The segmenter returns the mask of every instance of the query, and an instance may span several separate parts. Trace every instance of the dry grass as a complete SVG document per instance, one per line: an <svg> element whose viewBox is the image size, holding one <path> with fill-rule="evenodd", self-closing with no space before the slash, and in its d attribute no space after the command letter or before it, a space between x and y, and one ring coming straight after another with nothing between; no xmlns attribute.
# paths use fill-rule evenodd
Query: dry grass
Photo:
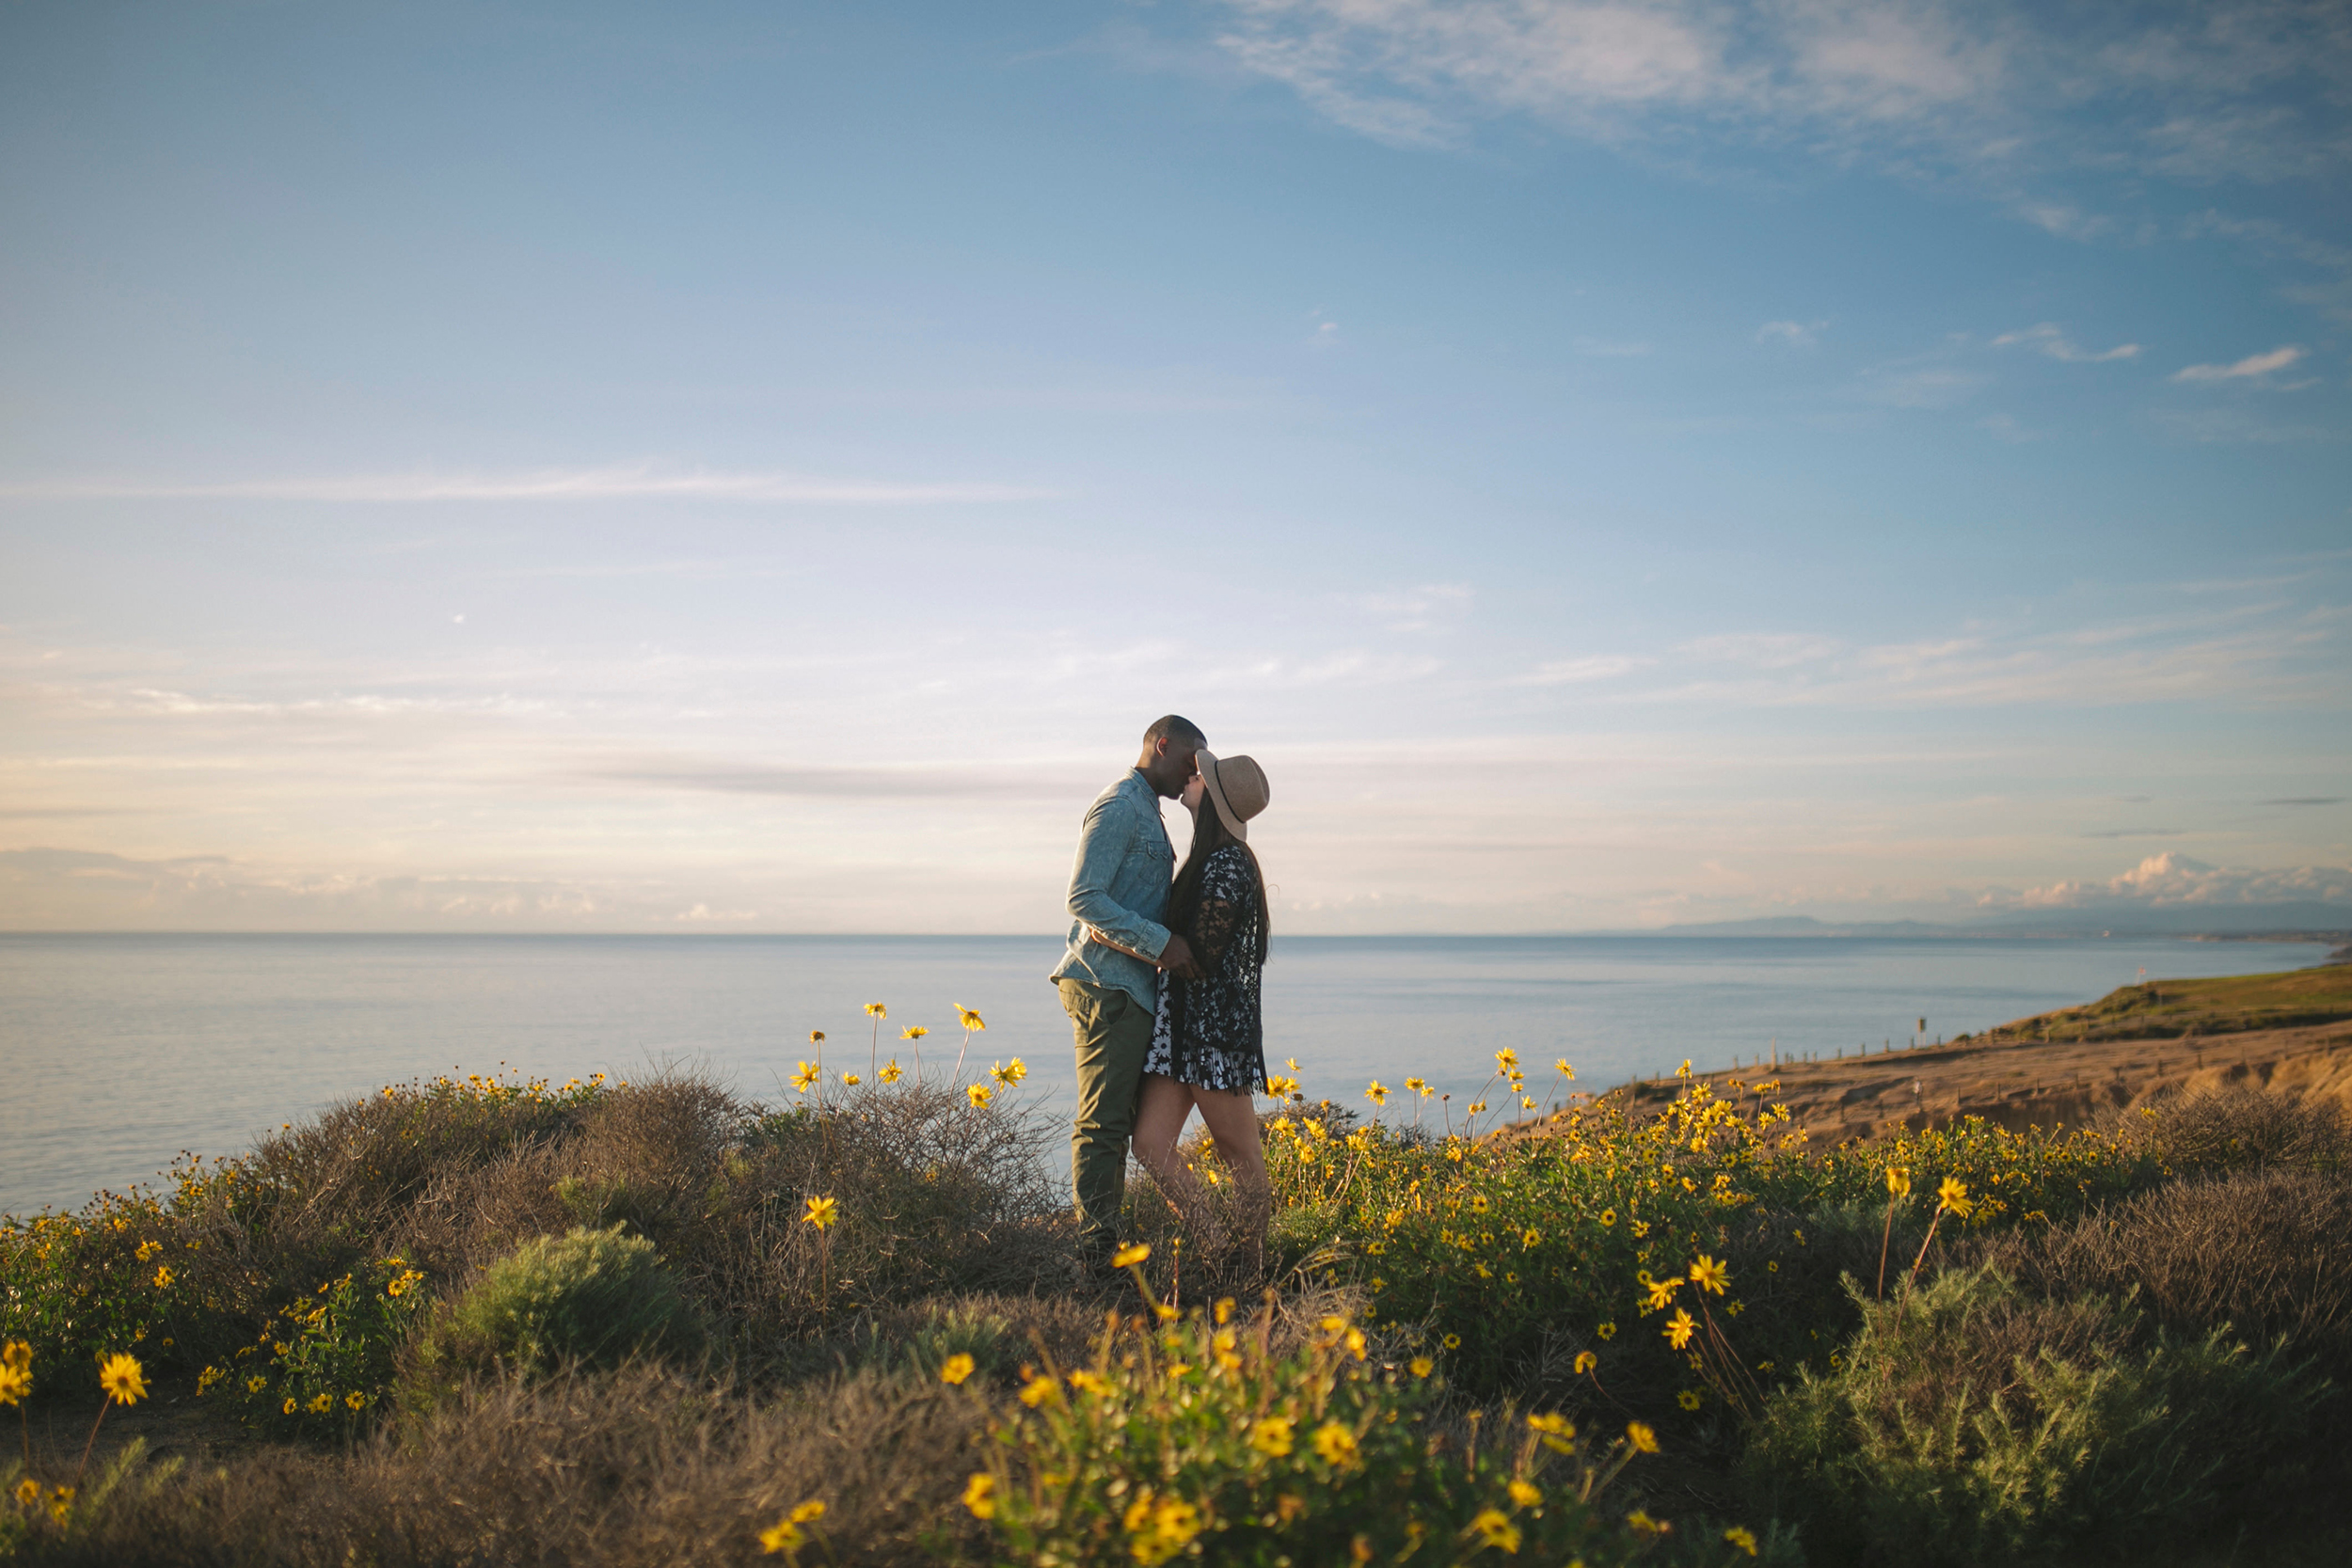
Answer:
<svg viewBox="0 0 2352 1568"><path fill-rule="evenodd" d="M866 1372L813 1384L772 1402L643 1365L610 1376L563 1381L532 1388L498 1385L369 1443L345 1459L272 1449L204 1474L182 1474L96 1513L72 1537L44 1541L36 1560L59 1564L152 1564L159 1568L339 1568L357 1561L385 1568L547 1563L640 1568L755 1561L757 1531L812 1497L827 1503L822 1527L843 1564L936 1562L919 1544L926 1536L950 1545L974 1528L955 1496L973 1463L982 1419L974 1397L933 1382Z"/></svg>

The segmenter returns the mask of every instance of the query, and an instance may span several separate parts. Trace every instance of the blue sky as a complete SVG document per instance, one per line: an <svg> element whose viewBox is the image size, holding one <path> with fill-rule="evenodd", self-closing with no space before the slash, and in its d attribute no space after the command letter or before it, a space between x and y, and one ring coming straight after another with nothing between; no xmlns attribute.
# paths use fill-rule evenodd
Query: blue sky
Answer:
<svg viewBox="0 0 2352 1568"><path fill-rule="evenodd" d="M2352 24L2339 6L1578 5L1536 0L1252 0L1228 5L469 7L15 5L0 17L0 922L8 927L1041 930L1055 925L1075 817L1154 713L1184 711L1274 781L1263 847L1291 929L1580 929L1799 911L1851 919L2179 899L2352 898L2351 614Z"/></svg>

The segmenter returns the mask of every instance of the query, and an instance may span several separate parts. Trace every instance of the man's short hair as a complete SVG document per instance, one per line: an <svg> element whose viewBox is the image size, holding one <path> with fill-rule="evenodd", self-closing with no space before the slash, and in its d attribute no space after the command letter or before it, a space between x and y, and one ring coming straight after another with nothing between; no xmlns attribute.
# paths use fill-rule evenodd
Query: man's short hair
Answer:
<svg viewBox="0 0 2352 1568"><path fill-rule="evenodd" d="M1156 720L1144 732L1143 743L1148 748L1164 739L1199 746L1205 743L1205 736L1200 728L1187 719L1170 713Z"/></svg>

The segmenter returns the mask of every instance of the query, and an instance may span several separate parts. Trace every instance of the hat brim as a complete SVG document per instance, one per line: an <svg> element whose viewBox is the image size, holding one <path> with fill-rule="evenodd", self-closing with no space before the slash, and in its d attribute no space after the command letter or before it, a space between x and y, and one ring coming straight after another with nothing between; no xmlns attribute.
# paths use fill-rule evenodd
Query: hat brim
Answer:
<svg viewBox="0 0 2352 1568"><path fill-rule="evenodd" d="M1232 807L1226 798L1217 775L1217 759L1213 752L1203 749L1197 752L1196 762L1207 794L1219 817L1235 839L1246 843L1248 838L1247 824Z"/></svg>

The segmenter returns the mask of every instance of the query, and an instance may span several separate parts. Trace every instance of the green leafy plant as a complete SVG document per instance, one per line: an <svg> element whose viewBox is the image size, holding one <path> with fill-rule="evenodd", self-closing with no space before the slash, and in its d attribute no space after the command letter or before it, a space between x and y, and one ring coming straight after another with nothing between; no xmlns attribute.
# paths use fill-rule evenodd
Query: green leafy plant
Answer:
<svg viewBox="0 0 2352 1568"><path fill-rule="evenodd" d="M1741 1465L1754 1505L1805 1522L1807 1551L1830 1560L1977 1563L2092 1549L2122 1554L2228 1523L2296 1483L2295 1450L2327 1388L2278 1349L2249 1351L2217 1327L2201 1338L2145 1333L2133 1307L2100 1296L2056 1302L2026 1296L1998 1270L1948 1270L1902 1301L1875 1302L1852 1288L1863 1327L1827 1375L1806 1373L1769 1401Z"/></svg>
<svg viewBox="0 0 2352 1568"><path fill-rule="evenodd" d="M1232 1323L1229 1304L1184 1323L1108 1320L1090 1365L1066 1371L1050 1361L1028 1369L1017 1411L995 1423L993 1461L966 1483L965 1507L991 1525L1007 1557L1039 1563L1164 1562L1182 1554L1248 1565L1389 1561L1456 1563L1486 1553L1549 1562L1618 1563L1646 1557L1672 1540L1671 1527L1640 1512L1613 1517L1597 1497L1637 1454L1656 1451L1655 1434L1638 1422L1596 1455L1563 1415L1496 1413L1483 1438L1476 1415L1458 1434L1437 1420L1440 1385L1427 1357L1393 1369L1372 1361L1363 1331L1341 1316L1327 1318L1310 1342L1286 1354L1273 1348L1271 1307L1249 1324ZM1756 1538L1735 1526L1696 1555L1723 1561L1754 1555Z"/></svg>
<svg viewBox="0 0 2352 1568"><path fill-rule="evenodd" d="M575 1228L561 1236L536 1237L492 1265L465 1293L437 1310L418 1339L414 1358L417 1386L426 1397L474 1375L501 1370L530 1379L565 1366L610 1368L635 1354L688 1353L699 1347L705 1336L697 1317L661 1264L651 1241L623 1235L618 1227L601 1230Z"/></svg>

